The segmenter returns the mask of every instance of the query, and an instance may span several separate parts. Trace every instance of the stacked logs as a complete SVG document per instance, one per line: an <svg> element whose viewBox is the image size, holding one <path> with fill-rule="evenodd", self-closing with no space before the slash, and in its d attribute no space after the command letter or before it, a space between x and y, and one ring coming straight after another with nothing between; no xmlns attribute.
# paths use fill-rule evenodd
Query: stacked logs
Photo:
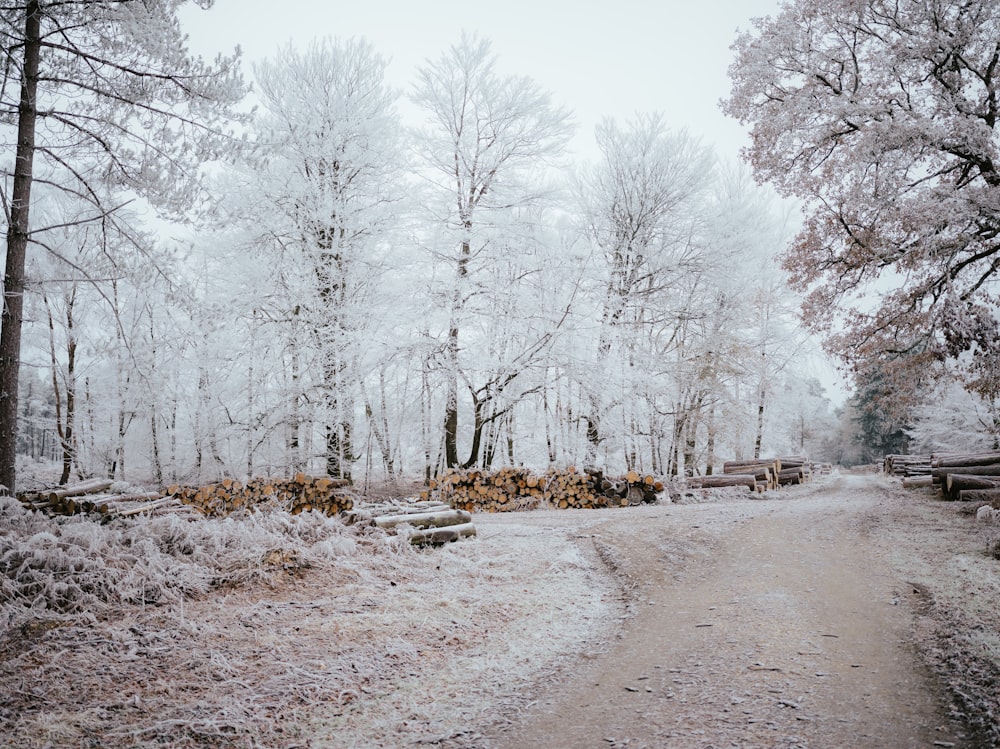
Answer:
<svg viewBox="0 0 1000 749"><path fill-rule="evenodd" d="M326 477L314 477L299 473L291 479L255 478L245 483L232 479L226 479L220 482L199 487L170 486L167 494L196 509L206 516L221 517L240 510L277 509L295 514L314 510L330 516L352 509L353 499L347 489L348 481Z"/></svg>
<svg viewBox="0 0 1000 749"><path fill-rule="evenodd" d="M114 492L115 483L110 479L90 479L75 484L44 489L21 494L17 497L28 508L54 515L98 514L106 519L144 515L179 514L189 514L193 512L173 497L164 497L158 492L150 492L126 488Z"/></svg>
<svg viewBox="0 0 1000 749"><path fill-rule="evenodd" d="M728 461L723 464L723 475L688 477L687 482L688 488L712 488L738 486L746 486L750 491L761 493L783 486L805 483L812 478L814 465L809 459L801 456L782 457L739 461Z"/></svg>
<svg viewBox="0 0 1000 749"><path fill-rule="evenodd" d="M540 475L524 468L508 467L492 472L477 470L451 470L431 482L421 496L424 500L434 499L465 511L506 512L549 506L560 509L587 509L609 507L620 507L655 502L665 487L651 475L642 476L633 470L618 478L607 476L600 470L590 469L581 472L572 467L564 469L551 469Z"/></svg>
<svg viewBox="0 0 1000 749"><path fill-rule="evenodd" d="M409 499L383 504L362 504L344 514L347 524L369 523L397 535L405 527L407 537L412 546L436 546L477 535L470 512L454 508L442 502L431 500L415 500Z"/></svg>
<svg viewBox="0 0 1000 749"><path fill-rule="evenodd" d="M897 475L905 478L930 476L932 469L932 458L931 454L905 455L892 454L885 457L883 463L883 472L888 475ZM918 483L916 485L923 485Z"/></svg>
<svg viewBox="0 0 1000 749"><path fill-rule="evenodd" d="M946 499L968 501L990 501L1000 495L1000 464L1000 451L990 451L981 453L961 455L932 455L931 466L931 485L939 488Z"/></svg>
<svg viewBox="0 0 1000 749"><path fill-rule="evenodd" d="M908 456L890 455L885 457L884 470L889 475L901 475L904 488L932 487L940 490L945 499L953 500L990 502L1000 497L1000 451L986 451L981 453L961 454L933 453L929 455Z"/></svg>

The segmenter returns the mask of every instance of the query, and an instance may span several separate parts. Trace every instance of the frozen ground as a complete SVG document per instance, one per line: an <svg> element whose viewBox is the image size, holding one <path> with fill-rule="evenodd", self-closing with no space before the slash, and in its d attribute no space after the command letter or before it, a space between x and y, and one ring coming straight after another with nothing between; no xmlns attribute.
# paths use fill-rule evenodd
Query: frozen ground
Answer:
<svg viewBox="0 0 1000 749"><path fill-rule="evenodd" d="M906 492L885 478L846 476L756 499L730 497L702 504L668 504L602 511L541 511L475 517L479 538L421 552L374 529L351 528L328 518L280 515L193 523L167 518L101 526L79 518L51 521L0 504L0 745L7 747L575 747L846 746L998 746L997 677L1000 658L1000 563L989 554L1000 532L925 492Z"/></svg>

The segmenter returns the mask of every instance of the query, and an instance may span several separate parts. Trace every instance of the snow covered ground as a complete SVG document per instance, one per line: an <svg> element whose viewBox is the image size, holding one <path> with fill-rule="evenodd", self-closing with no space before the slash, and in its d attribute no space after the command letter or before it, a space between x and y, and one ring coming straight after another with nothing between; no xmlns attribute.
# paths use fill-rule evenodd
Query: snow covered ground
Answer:
<svg viewBox="0 0 1000 749"><path fill-rule="evenodd" d="M81 517L53 519L25 513L9 499L0 504L0 679L0 744L6 747L102 746L389 747L466 735L477 725L494 722L498 705L513 714L529 699L519 688L538 680L558 655L599 647L623 609L615 583L558 522L538 524L539 516L484 527L476 540L421 551L375 528L350 527L319 515L277 514L192 522L170 517L100 524Z"/></svg>
<svg viewBox="0 0 1000 749"><path fill-rule="evenodd" d="M664 505L596 511L537 511L476 517L478 538L422 551L376 528L353 526L317 515L265 514L194 522L168 517L98 523L82 517L52 519L24 512L10 500L0 500L0 745L13 749L74 746L125 747L482 747L525 713L584 662L599 657L634 619L633 573L628 556L629 528L649 521L697 530L698 538L716 536L769 501L826 491L821 483L762 500L731 496L705 505ZM879 495L859 530L888 552L901 577L920 589L928 604L919 621L924 654L956 693L968 695L956 708L991 720L990 686L1000 662L1000 563L989 556L1000 530L925 492L907 492L885 479L877 479ZM710 546L675 543L666 562L681 568L710 563ZM601 546L596 529L615 544Z"/></svg>

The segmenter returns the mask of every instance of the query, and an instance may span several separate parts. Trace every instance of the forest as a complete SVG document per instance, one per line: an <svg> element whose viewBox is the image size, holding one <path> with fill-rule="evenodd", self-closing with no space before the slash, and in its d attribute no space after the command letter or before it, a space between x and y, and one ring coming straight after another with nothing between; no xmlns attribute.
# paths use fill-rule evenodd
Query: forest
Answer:
<svg viewBox="0 0 1000 749"><path fill-rule="evenodd" d="M996 446L996 228L995 113L996 21L874 15L856 22L852 37L836 26L855 20L817 7L813 47L801 44L786 13L737 38L727 113L752 129L746 164L703 143L658 111L604 119L594 133L596 158L582 163L567 152L574 117L531 77L502 73L489 39L471 33L429 56L403 92L388 85L384 54L363 39L320 38L305 50L287 46L245 71L238 52L209 61L191 55L176 13L183 1L54 3L31 0L0 10L7 62L2 90L2 200L8 226L0 355L0 484L18 488L38 475L60 483L97 476L156 486L304 472L367 484L401 477L430 478L447 468L595 466L667 475L712 473L725 460L786 453L849 465L904 451ZM845 404L832 404L817 375L818 339L840 361L855 393ZM932 45L900 53L892 34L933 23L961 31L943 52ZM956 125L939 133L949 105Z"/></svg>

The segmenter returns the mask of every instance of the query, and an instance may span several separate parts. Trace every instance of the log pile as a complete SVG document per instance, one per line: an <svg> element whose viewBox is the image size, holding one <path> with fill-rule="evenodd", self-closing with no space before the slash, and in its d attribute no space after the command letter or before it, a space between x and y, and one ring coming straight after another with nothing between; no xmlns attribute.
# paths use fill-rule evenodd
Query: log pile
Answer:
<svg viewBox="0 0 1000 749"><path fill-rule="evenodd" d="M245 483L232 479L226 479L220 482L198 487L171 486L167 490L167 494L211 517L222 517L240 510L254 510L277 509L295 514L314 510L330 516L352 509L354 501L349 489L349 481L325 477L314 477L299 473L291 479L255 478Z"/></svg>
<svg viewBox="0 0 1000 749"><path fill-rule="evenodd" d="M175 514L193 516L193 511L176 499L162 494L123 487L116 491L114 481L106 479L91 479L70 485L54 487L20 494L18 498L28 508L54 515L99 514L106 519L147 515Z"/></svg>
<svg viewBox="0 0 1000 749"><path fill-rule="evenodd" d="M883 463L883 472L888 475L895 475L906 477L930 475L932 469L931 462L932 458L931 454L909 455L892 454L885 457Z"/></svg>
<svg viewBox="0 0 1000 749"><path fill-rule="evenodd" d="M367 523L397 535L405 528L405 535L413 546L436 546L477 535L470 512L433 500L416 500L408 499L389 503L361 504L345 513L345 521L349 524Z"/></svg>
<svg viewBox="0 0 1000 749"><path fill-rule="evenodd" d="M892 475L902 475L902 483L905 488L934 487L940 490L944 498L953 501L992 501L1000 492L1000 451L989 451L980 453L962 454L933 454L925 456L906 456L892 455L885 457L885 473Z"/></svg>
<svg viewBox="0 0 1000 749"><path fill-rule="evenodd" d="M804 483L812 479L815 464L803 455L739 461L728 461L723 464L723 475L692 477L687 478L687 488L712 488L736 486L745 486L750 491L761 493L783 486ZM828 464L823 466L823 473L828 473L833 469Z"/></svg>
<svg viewBox="0 0 1000 749"><path fill-rule="evenodd" d="M564 469L551 469L540 475L524 468L508 467L492 472L477 470L451 470L431 482L421 496L425 500L435 500L469 512L504 512L531 509L546 506L561 509L587 509L609 507L620 507L655 502L664 488L663 484L651 475L644 475L631 471L621 477L611 477L596 469L588 469L581 472L572 467Z"/></svg>

